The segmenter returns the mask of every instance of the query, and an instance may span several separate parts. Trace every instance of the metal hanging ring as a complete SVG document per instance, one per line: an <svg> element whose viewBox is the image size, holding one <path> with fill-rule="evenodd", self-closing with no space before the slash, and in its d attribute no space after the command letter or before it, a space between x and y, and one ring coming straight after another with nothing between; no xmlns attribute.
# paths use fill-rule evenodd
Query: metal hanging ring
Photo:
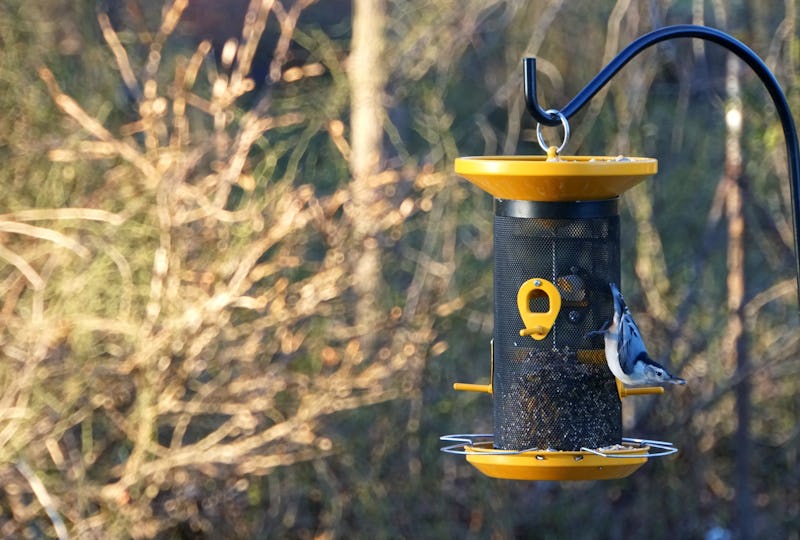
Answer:
<svg viewBox="0 0 800 540"><path fill-rule="evenodd" d="M559 111L554 109L550 109L546 111L546 113L557 116L560 120L564 131L564 137L562 143L556 148L556 154L560 154L567 144L570 136L570 130L569 123L565 115ZM536 131L538 142L541 148L546 152L548 151L550 147L544 139L542 132L542 123L537 123Z"/></svg>

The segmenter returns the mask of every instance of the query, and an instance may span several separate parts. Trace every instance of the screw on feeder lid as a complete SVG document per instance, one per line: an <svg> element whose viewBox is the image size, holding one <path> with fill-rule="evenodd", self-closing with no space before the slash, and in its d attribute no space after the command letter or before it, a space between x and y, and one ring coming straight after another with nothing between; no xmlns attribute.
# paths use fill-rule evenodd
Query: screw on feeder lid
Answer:
<svg viewBox="0 0 800 540"><path fill-rule="evenodd" d="M562 142L557 146L548 144L543 135L541 122L537 123L536 132L539 145L545 152L547 156L503 156L463 157L455 160L455 172L499 199L550 202L582 201L612 199L657 172L657 161L649 158L628 158L592 156L579 156L563 157L559 156L569 142L571 130L567 117L561 111L550 109L545 112L552 117L560 120L564 133Z"/></svg>
<svg viewBox="0 0 800 540"><path fill-rule="evenodd" d="M615 156L555 156L551 159L547 156L481 156L463 157L455 159L455 172L498 199L545 202L568 202L613 199L657 172L657 161L651 158L631 157L620 159Z"/></svg>

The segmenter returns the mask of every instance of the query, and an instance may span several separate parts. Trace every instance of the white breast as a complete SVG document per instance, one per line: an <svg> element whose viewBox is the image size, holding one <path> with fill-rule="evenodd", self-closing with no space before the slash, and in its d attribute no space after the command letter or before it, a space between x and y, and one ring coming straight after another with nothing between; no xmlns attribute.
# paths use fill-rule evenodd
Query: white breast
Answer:
<svg viewBox="0 0 800 540"><path fill-rule="evenodd" d="M626 374L622 370L619 360L617 334L608 331L604 338L605 352L606 360L610 370L619 380L626 384L633 384L633 380Z"/></svg>

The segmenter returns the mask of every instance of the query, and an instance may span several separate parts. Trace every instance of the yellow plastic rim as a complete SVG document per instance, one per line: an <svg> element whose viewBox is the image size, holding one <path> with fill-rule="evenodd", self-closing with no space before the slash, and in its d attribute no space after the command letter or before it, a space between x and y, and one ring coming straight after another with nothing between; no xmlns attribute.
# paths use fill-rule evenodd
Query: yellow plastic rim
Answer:
<svg viewBox="0 0 800 540"><path fill-rule="evenodd" d="M606 452L616 457L610 458L583 451L532 451L513 454L496 454L492 446L476 445L464 447L467 451L466 460L485 475L495 478L521 480L566 481L617 479L627 477L647 462L650 446L632 447Z"/></svg>
<svg viewBox="0 0 800 540"><path fill-rule="evenodd" d="M657 172L657 160L651 158L594 156L560 156L554 160L548 160L547 156L478 156L456 158L455 163L455 172L495 197L503 199L539 201L577 201L610 199L618 196Z"/></svg>

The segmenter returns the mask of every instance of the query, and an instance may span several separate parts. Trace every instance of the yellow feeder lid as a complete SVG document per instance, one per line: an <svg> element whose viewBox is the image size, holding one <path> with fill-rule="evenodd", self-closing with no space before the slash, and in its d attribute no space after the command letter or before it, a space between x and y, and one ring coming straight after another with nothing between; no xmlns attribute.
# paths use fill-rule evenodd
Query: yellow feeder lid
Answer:
<svg viewBox="0 0 800 540"><path fill-rule="evenodd" d="M491 156L463 157L455 159L455 172L495 197L501 199L536 201L579 201L611 199L618 196L657 172L657 159L635 157L571 156L552 156Z"/></svg>

